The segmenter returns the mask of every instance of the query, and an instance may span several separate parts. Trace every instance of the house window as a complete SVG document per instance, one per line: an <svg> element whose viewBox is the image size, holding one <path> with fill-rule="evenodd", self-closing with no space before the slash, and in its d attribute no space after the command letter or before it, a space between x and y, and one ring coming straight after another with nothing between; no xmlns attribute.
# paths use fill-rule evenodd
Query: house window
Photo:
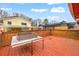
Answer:
<svg viewBox="0 0 79 59"><path fill-rule="evenodd" d="M21 23L21 25L27 25L27 23Z"/></svg>
<svg viewBox="0 0 79 59"><path fill-rule="evenodd" d="M8 25L11 25L12 24L11 21L8 21Z"/></svg>

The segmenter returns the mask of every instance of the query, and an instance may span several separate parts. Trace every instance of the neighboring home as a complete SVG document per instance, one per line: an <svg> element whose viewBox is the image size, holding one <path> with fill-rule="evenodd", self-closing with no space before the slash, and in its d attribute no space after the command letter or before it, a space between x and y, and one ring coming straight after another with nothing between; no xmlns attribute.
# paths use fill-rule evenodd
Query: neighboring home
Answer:
<svg viewBox="0 0 79 59"><path fill-rule="evenodd" d="M60 23L55 23L57 24L48 24L44 25L46 24L42 25L38 25L44 28L42 29L55 29L53 28L57 27L61 25Z"/></svg>
<svg viewBox="0 0 79 59"><path fill-rule="evenodd" d="M4 31L17 30L17 29L20 30L26 30L26 29L30 30L32 26L31 27L31 22L30 18L26 17L14 16L9 16L11 17L6 17L2 19L3 23L2 26L4 30Z"/></svg>
<svg viewBox="0 0 79 59"><path fill-rule="evenodd" d="M42 23L41 19L34 19L36 20L32 20L32 25L34 29L36 29L40 27L39 25L42 24Z"/></svg>

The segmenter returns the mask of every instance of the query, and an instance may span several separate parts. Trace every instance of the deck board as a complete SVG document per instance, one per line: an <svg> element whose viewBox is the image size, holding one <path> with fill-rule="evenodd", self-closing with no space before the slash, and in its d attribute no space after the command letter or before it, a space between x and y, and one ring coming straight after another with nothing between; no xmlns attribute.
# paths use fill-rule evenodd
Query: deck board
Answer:
<svg viewBox="0 0 79 59"><path fill-rule="evenodd" d="M79 40L65 38L53 36L48 36L43 38L44 42L44 49L42 49L42 40L36 41L38 42L33 42L33 56L79 56ZM31 49L30 45L26 46L13 48L10 46L1 47L0 50L0 56L31 56Z"/></svg>

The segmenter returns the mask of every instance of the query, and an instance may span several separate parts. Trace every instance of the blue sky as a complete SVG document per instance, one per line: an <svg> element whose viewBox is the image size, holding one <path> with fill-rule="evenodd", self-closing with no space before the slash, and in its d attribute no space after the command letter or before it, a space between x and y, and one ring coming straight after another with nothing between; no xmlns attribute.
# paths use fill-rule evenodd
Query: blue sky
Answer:
<svg viewBox="0 0 79 59"><path fill-rule="evenodd" d="M7 4L4 3L0 3L0 9L2 9L10 13L11 14L13 12L17 12L22 13L27 16L34 19L45 19L46 18L50 20L48 21L51 21L56 20L54 21L59 21L66 20L64 21L70 22L74 21L74 20L71 15L69 11L68 6L66 3L61 4L57 4L53 3L55 4L40 3L24 3L26 4L22 3L5 3Z"/></svg>

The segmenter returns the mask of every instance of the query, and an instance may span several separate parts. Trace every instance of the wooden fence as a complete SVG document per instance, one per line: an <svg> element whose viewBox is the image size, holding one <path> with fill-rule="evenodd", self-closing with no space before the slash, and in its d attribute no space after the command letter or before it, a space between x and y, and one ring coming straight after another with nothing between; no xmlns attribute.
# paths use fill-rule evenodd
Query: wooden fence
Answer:
<svg viewBox="0 0 79 59"><path fill-rule="evenodd" d="M62 37L73 39L79 39L79 30L53 30L55 31L51 31L52 35Z"/></svg>
<svg viewBox="0 0 79 59"><path fill-rule="evenodd" d="M45 30L38 30L24 31L19 31L20 32L31 32L38 35L45 37L46 36L50 36L50 35L63 37L75 39L79 39L78 36L79 38L79 30L55 30L51 29L53 30L47 29ZM0 40L1 44L0 45L3 46L10 45L11 44L12 36L13 36L17 35L18 31L17 31L15 32L5 32L1 34L0 35Z"/></svg>

